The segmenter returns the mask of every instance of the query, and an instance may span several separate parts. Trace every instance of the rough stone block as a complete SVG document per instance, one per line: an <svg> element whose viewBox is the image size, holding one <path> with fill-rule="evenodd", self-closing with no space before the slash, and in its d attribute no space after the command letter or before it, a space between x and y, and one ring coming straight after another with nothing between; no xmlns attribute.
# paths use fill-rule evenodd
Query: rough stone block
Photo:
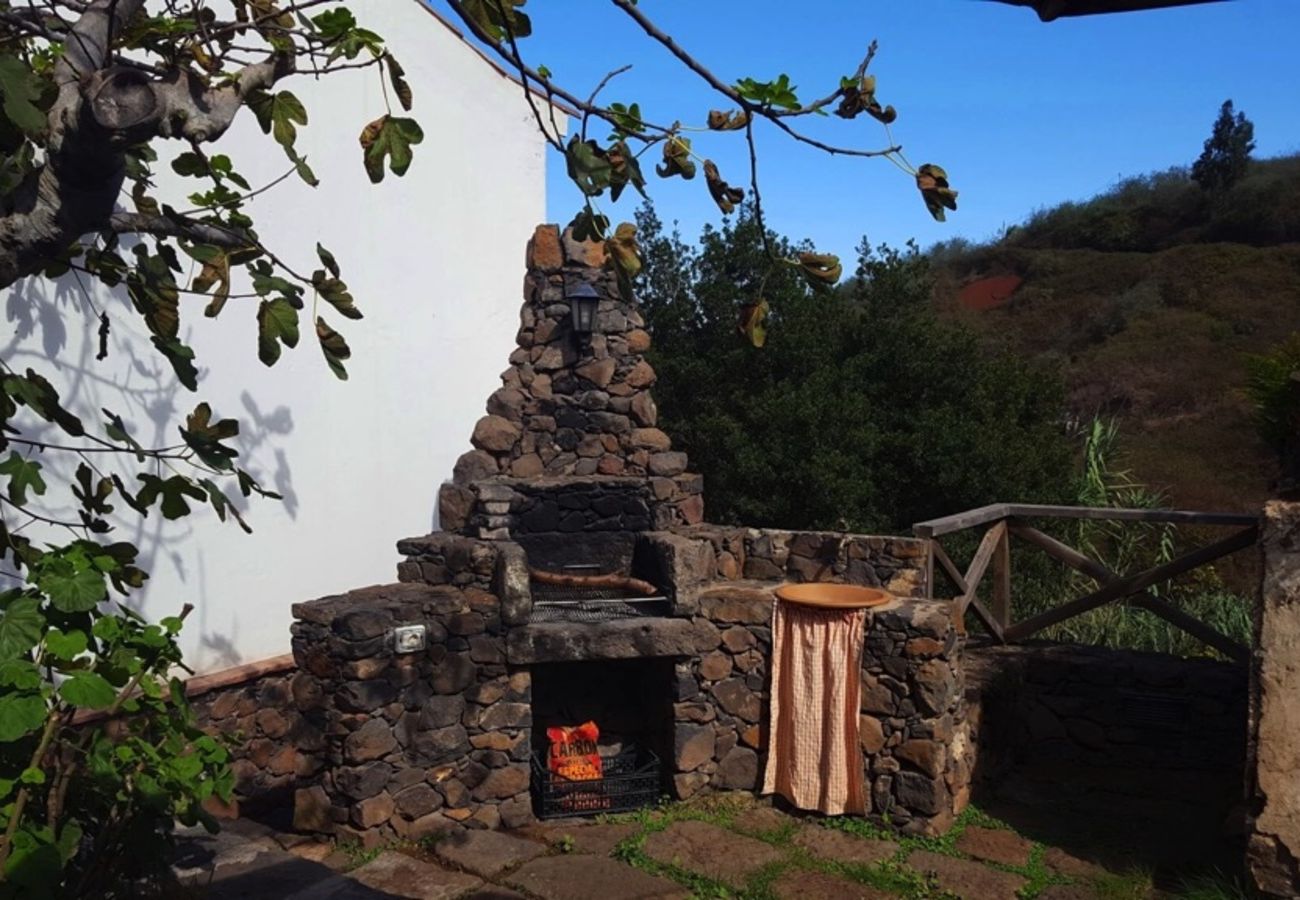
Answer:
<svg viewBox="0 0 1300 900"><path fill-rule="evenodd" d="M392 816L395 810L395 805L391 796L386 792L382 792L374 796L358 802L352 807L351 818L356 827L366 829L374 828L387 822Z"/></svg>
<svg viewBox="0 0 1300 900"><path fill-rule="evenodd" d="M798 830L793 839L794 844L805 849L812 855L823 860L851 865L874 866L893 857L898 850L898 845L891 841L867 839L809 823Z"/></svg>
<svg viewBox="0 0 1300 900"><path fill-rule="evenodd" d="M705 762L713 758L715 746L715 733L712 725L690 725L678 723L674 729L674 766L680 772L688 772L696 769Z"/></svg>
<svg viewBox="0 0 1300 900"><path fill-rule="evenodd" d="M963 853L980 860L1015 867L1024 867L1028 865L1033 846L1030 841L1011 831L973 826L968 826L956 843L956 848Z"/></svg>
<svg viewBox="0 0 1300 900"><path fill-rule="evenodd" d="M613 859L583 854L572 854L534 859L506 878L507 883L543 900L605 900L610 897L625 900L645 900L684 897L685 893L673 882L632 868Z"/></svg>
<svg viewBox="0 0 1300 900"><path fill-rule="evenodd" d="M541 855L546 851L545 845L521 838L492 831L465 831L458 833L453 833L435 845L434 852L441 861L451 866L485 878L494 878L505 870Z"/></svg>
<svg viewBox="0 0 1300 900"><path fill-rule="evenodd" d="M702 613L716 622L761 625L765 625L770 621L773 599L772 586L735 583L725 583L700 591L700 605Z"/></svg>
<svg viewBox="0 0 1300 900"><path fill-rule="evenodd" d="M968 900L1011 900L1027 882L1023 877L1010 873L998 871L974 862L954 858L930 851L916 850L907 857L907 864L918 871L935 877L940 888Z"/></svg>
<svg viewBox="0 0 1300 900"><path fill-rule="evenodd" d="M652 859L663 864L676 866L737 888L743 886L752 873L779 860L782 854L775 848L757 839L740 836L708 823L692 821L680 821L663 830L651 834L645 839L644 852Z"/></svg>
<svg viewBox="0 0 1300 900"><path fill-rule="evenodd" d="M319 785L296 790L294 796L293 823L295 831L310 833L328 833L333 829L332 803L324 788Z"/></svg>
<svg viewBox="0 0 1300 900"><path fill-rule="evenodd" d="M539 269L547 273L557 272L561 270L564 260L558 227L554 225L538 225L529 243L526 258L526 269Z"/></svg>
<svg viewBox="0 0 1300 900"><path fill-rule="evenodd" d="M735 746L720 760L716 777L719 788L726 790L753 790L757 788L759 778L757 754L752 749L741 746Z"/></svg>
<svg viewBox="0 0 1300 900"><path fill-rule="evenodd" d="M398 745L391 726L382 719L371 719L355 731L348 735L344 742L344 755L348 762L355 764L377 759L392 751Z"/></svg>
<svg viewBox="0 0 1300 900"><path fill-rule="evenodd" d="M696 651L696 629L686 619L638 618L611 621L594 625L569 623L538 623L512 629L507 638L507 657L510 663L518 665L573 660L627 659L634 658L694 655Z"/></svg>

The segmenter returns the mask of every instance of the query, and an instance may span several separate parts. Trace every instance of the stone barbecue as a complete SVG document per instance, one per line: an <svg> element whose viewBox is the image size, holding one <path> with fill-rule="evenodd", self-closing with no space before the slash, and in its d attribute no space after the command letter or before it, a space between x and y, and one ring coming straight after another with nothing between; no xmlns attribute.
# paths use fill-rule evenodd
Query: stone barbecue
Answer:
<svg viewBox="0 0 1300 900"><path fill-rule="evenodd" d="M773 589L784 581L834 581L884 587L903 599L897 607L870 613L862 661L861 745L873 817L914 834L944 831L969 798L970 757L960 661L961 640L945 602L926 600L926 547L920 540L709 525L704 522L703 481L660 428L651 389L656 375L643 355L651 343L638 310L620 298L599 244L577 242L553 226L542 226L530 241L517 350L440 499L441 532L399 541L398 582L295 605L293 697L300 714L324 739L314 783L295 792L297 827L375 844L391 838L413 839L453 827L514 828L537 816L531 759L544 749L546 727L592 719L602 727L602 753L636 745L661 760L660 791L677 799L708 791L757 790L765 757ZM536 572L593 573L639 579L655 587L656 603L604 616L556 615L556 592L536 582ZM594 333L586 341L573 334L566 294L576 282L593 285L600 297ZM422 626L423 643L401 645L397 628Z"/></svg>

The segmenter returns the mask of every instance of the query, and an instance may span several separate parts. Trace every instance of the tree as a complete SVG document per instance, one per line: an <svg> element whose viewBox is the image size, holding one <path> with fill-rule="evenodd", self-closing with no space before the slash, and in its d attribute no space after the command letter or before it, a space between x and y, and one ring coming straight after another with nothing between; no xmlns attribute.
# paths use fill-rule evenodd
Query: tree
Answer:
<svg viewBox="0 0 1300 900"><path fill-rule="evenodd" d="M259 238L248 202L278 184L251 185L228 154L214 149L244 107L287 158L284 178L317 179L295 144L309 113L285 81L367 68L385 83L389 111L360 130L360 161L373 182L406 172L424 132L407 113L414 102L401 65L339 0L233 0L217 9L204 0L0 0L0 288L29 277L57 278L71 272L123 291L181 386L195 392L200 379L194 352L179 336L183 301L203 297L205 317L217 317L232 298L255 300L259 359L272 366L309 328L333 374L346 379L347 343L325 314L301 321L307 298L345 319L362 317L330 249L315 247L319 265L307 274ZM142 446L114 412L90 424L61 402L57 373L0 363L0 574L14 585L0 594L0 895L126 896L165 861L174 820L207 822L201 801L230 794L224 747L197 732L173 669L182 664L175 640L187 610L154 625L143 621L109 593L127 596L147 579L132 543L109 538L115 507L173 520L205 505L248 530L233 494L276 498L238 465L238 423L197 402L169 446ZM691 179L702 168L706 187L724 214L744 197L699 150L675 115L659 126L643 118L637 103L595 102L614 71L585 100L526 63L519 48L532 29L521 0L446 0L473 34L517 72L539 127L562 155L584 202L573 224L579 236L605 239L625 289L642 268L633 226L611 227L596 201L647 187L638 156L652 147L660 152L659 177ZM663 45L725 100L723 109L697 111L714 137L743 136L751 151L749 186L755 217L762 218L753 134L760 123L821 152L890 160L912 176L932 216L956 209L956 194L938 165L911 166L888 128L898 114L876 98L876 77L867 73L877 46L818 100L801 102L788 75L725 83L663 33L632 0L610 0L652 41ZM765 252L752 260L755 274L825 286L840 279L840 261L807 248L779 252L760 228ZM799 130L800 119L831 110L846 120L865 114L881 123L888 145L872 150L830 145ZM196 185L185 210L157 195L153 180L163 145L174 142L170 168ZM582 116L578 133L563 143L537 100L538 93L573 106ZM71 510L51 490L57 457L69 459ZM113 726L71 727L78 711L133 714ZM101 359L115 322L109 310L97 310ZM612 130L603 140L588 134L600 122ZM186 285L184 258L200 269Z"/></svg>
<svg viewBox="0 0 1300 900"><path fill-rule="evenodd" d="M1070 448L1062 429L1063 397L1059 381L1010 356L988 357L968 330L940 321L930 308L931 278L926 258L914 250L871 249L864 240L854 280L833 292L814 292L790 269L764 276L759 262L765 250L753 211L704 232L696 249L664 230L652 209L637 216L645 248L645 277L639 294L654 341L650 355L661 377L655 392L665 421L710 485L710 520L796 528L837 528L892 533L935 515L1009 499L1058 502L1068 496L1072 481ZM766 241L783 254L798 252L798 246L771 234ZM750 301L737 326L737 297Z"/></svg>
<svg viewBox="0 0 1300 900"><path fill-rule="evenodd" d="M299 341L299 316L309 291L346 319L360 318L334 256L318 245L319 269L300 275L259 239L246 203L271 186L251 186L227 155L210 150L245 106L287 157L286 177L316 178L294 145L308 112L281 82L293 76L369 67L386 79L395 103L408 110L413 100L400 66L377 35L359 26L347 8L320 0L235 0L223 19L203 0L43 0L0 6L0 287L27 276L57 277L72 270L123 290L182 387L198 388L194 352L179 339L182 296L207 295L206 316L216 317L232 296L258 299L259 355L268 366ZM164 447L142 447L112 410L96 426L65 406L50 373L0 360L0 574L9 583L0 594L0 897L134 897L168 867L174 822L214 824L201 805L211 796L228 800L233 783L225 745L198 730L174 670L184 668L176 640L189 606L156 624L146 623L121 600L146 580L134 544L109 538L115 506L176 520L202 504L248 528L231 494L272 496L238 465L238 424L199 402L179 426L179 441ZM420 126L391 110L361 130L362 163L373 181L406 171ZM155 145L167 139L184 143L170 168L199 182L185 212L154 196ZM312 323L326 362L344 378L348 345L322 315ZM72 508L49 490L59 471L68 471ZM113 322L107 309L98 312L101 360ZM187 288L181 278L183 254L202 267Z"/></svg>
<svg viewBox="0 0 1300 900"><path fill-rule="evenodd" d="M1191 176L1205 191L1217 192L1229 188L1241 178L1249 164L1251 152L1255 149L1253 124L1239 111L1235 116L1233 103L1231 99L1224 101L1214 125L1211 136L1205 141L1202 154L1192 166Z"/></svg>

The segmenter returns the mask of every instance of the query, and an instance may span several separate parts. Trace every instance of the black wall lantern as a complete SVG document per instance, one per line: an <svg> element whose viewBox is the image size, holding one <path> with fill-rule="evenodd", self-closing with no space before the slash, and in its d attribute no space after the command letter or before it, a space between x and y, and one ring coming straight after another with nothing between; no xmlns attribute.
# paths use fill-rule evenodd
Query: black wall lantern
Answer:
<svg viewBox="0 0 1300 900"><path fill-rule="evenodd" d="M588 339L594 330L599 298L599 294L591 284L586 282L578 282L568 289L566 296L569 303L573 330L582 339Z"/></svg>

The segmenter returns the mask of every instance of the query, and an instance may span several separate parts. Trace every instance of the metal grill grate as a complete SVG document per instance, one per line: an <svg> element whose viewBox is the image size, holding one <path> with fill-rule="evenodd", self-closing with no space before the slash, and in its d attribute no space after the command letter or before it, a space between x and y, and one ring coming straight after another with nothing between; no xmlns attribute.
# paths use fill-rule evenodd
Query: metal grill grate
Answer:
<svg viewBox="0 0 1300 900"><path fill-rule="evenodd" d="M533 582L531 586L533 601L530 622L563 622L596 623L626 618L667 614L669 610L668 600L662 596L647 597L629 596L626 591L609 588L590 588L559 586Z"/></svg>
<svg viewBox="0 0 1300 900"><path fill-rule="evenodd" d="M627 599L627 592L613 588L571 587L531 582L531 590L534 603L553 603L622 600Z"/></svg>

